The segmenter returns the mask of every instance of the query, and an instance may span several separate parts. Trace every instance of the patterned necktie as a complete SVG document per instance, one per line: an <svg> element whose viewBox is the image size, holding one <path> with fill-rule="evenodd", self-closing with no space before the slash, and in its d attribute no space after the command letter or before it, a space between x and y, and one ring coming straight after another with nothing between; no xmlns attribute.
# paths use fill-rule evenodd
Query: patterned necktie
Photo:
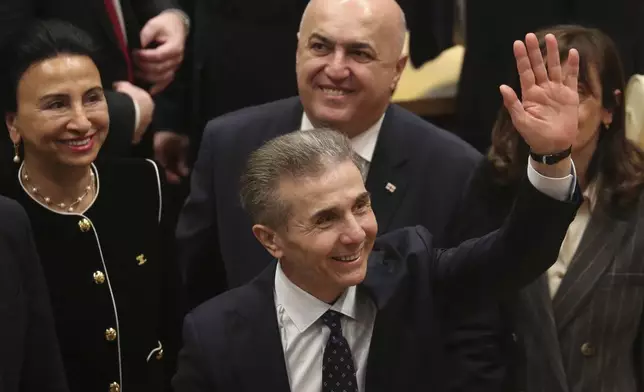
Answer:
<svg viewBox="0 0 644 392"><path fill-rule="evenodd" d="M370 162L365 159L356 153L355 156L358 163L358 167L361 173L363 180L363 182L366 182L367 177L370 165Z"/></svg>
<svg viewBox="0 0 644 392"><path fill-rule="evenodd" d="M341 314L333 310L329 310L322 316L322 320L331 332L324 351L323 361L322 378L323 383L322 392L358 392L356 377L356 372L351 351L347 341L342 333L341 320Z"/></svg>

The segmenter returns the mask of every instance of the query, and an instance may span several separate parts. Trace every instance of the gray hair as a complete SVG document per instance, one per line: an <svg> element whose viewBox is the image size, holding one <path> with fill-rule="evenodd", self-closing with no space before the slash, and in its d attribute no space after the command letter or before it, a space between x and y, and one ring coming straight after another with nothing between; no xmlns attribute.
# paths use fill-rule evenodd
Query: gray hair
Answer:
<svg viewBox="0 0 644 392"><path fill-rule="evenodd" d="M286 224L290 216L290 206L279 194L279 185L281 180L285 178L295 179L317 175L325 171L332 165L348 161L354 162L359 169L361 166L348 138L339 132L327 129L317 129L308 131L297 131L280 136L269 141L251 154L241 177L240 191L241 205L250 216L254 224L262 224L276 229Z"/></svg>

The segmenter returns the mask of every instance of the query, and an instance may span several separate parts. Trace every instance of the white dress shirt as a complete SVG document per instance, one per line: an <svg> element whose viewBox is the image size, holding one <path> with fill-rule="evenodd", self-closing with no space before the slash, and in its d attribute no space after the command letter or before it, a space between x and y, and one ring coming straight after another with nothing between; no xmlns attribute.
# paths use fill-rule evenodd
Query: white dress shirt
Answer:
<svg viewBox="0 0 644 392"><path fill-rule="evenodd" d="M275 300L278 324L280 331L285 360L291 391L298 392L320 392L322 384L322 361L325 347L331 331L320 319L327 310L332 309L346 316L341 319L342 331L351 349L356 370L356 378L359 392L365 391L366 366L373 330L376 312L375 305L369 297L363 293L358 292L355 286L351 287L332 305L323 302L298 287L287 278L278 263L275 278Z"/></svg>
<svg viewBox="0 0 644 392"><path fill-rule="evenodd" d="M328 310L332 309L344 315L341 320L343 334L350 346L356 371L356 377L359 392L365 392L365 381L367 360L376 316L376 306L369 297L354 286L347 289L334 304L328 304L314 297L297 286L286 277L278 263L275 276L275 302L278 325L280 332L286 367L291 391L296 392L320 392L322 387L322 362L325 346L331 332L319 318ZM539 173L528 163L528 177L533 186L550 197L560 200L568 200L574 192L575 169L573 163L573 173L563 178L548 178Z"/></svg>
<svg viewBox="0 0 644 392"><path fill-rule="evenodd" d="M583 194L584 200L569 227L560 249L556 262L547 271L547 278L551 298L553 299L571 263L591 218L593 208L596 201L595 183L588 185Z"/></svg>
<svg viewBox="0 0 644 392"><path fill-rule="evenodd" d="M366 130L366 131L351 139L352 147L354 151L363 161L363 178L366 180L370 164L372 160L374 151L385 115L383 114L376 123ZM300 130L311 130L315 128L305 113L303 113Z"/></svg>

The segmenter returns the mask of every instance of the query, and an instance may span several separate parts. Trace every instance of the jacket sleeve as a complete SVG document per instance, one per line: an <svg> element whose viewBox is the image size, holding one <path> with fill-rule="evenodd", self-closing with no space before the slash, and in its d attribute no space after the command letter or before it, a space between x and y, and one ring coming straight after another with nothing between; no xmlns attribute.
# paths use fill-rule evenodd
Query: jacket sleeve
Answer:
<svg viewBox="0 0 644 392"><path fill-rule="evenodd" d="M126 94L106 89L105 94L107 102L110 121L109 129L109 133L101 150L100 154L105 155L123 157L129 156L132 148L132 143L135 126L135 113L134 104L131 98Z"/></svg>
<svg viewBox="0 0 644 392"><path fill-rule="evenodd" d="M21 208L14 221L15 232L21 235L17 240L20 258L23 286L27 296L27 313L28 317L25 344L25 354L21 377L22 386L21 391L41 391L64 392L68 390L63 366L58 344L48 290L34 241L32 237L31 228L26 214Z"/></svg>
<svg viewBox="0 0 644 392"><path fill-rule="evenodd" d="M513 292L533 281L548 269L557 258L562 241L581 201L580 193L576 191L572 201L558 201L537 190L526 177L520 186L511 212L500 229L481 238L467 241L459 246L448 250L436 251L438 286L457 296L459 292L463 293L482 292L501 295Z"/></svg>

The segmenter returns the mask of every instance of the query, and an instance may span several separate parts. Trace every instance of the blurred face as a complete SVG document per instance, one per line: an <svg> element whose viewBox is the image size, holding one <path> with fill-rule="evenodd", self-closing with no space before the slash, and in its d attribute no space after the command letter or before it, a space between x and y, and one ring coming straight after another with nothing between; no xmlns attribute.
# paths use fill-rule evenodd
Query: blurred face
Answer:
<svg viewBox="0 0 644 392"><path fill-rule="evenodd" d="M399 12L395 5L382 5L383 1L368 2L360 1L341 1L332 0L313 2L305 14L299 35L296 66L299 94L306 113L314 125L334 128L352 137L365 131L379 119L386 109L406 62L406 57L401 56L400 29L397 23Z"/></svg>
<svg viewBox="0 0 644 392"><path fill-rule="evenodd" d="M279 193L291 207L291 216L286 227L271 232L266 238L271 238L268 244L259 237L273 256L279 259L285 274L295 284L319 299L328 302L333 302L346 288L361 283L365 277L368 257L372 249L377 232L377 223L370 205L369 195L365 188L359 171L353 163L349 161L334 166L321 175L304 179L298 179L297 183L291 180L283 180L280 185Z"/></svg>
<svg viewBox="0 0 644 392"><path fill-rule="evenodd" d="M13 143L24 143L25 161L39 161L41 167L54 166L87 166L95 159L106 137L109 124L108 112L98 69L89 57L76 55L61 55L36 63L27 69L20 79L17 90L17 112L7 115L7 124Z"/></svg>
<svg viewBox="0 0 644 392"><path fill-rule="evenodd" d="M579 84L579 88L580 102L578 115L579 121L579 134L573 146L573 153L578 155L583 154L589 157L593 154L597 146L600 130L603 125L609 126L612 121L612 113L603 107L602 100L602 87L599 78L599 74L595 66L588 67L590 85L585 85Z"/></svg>

